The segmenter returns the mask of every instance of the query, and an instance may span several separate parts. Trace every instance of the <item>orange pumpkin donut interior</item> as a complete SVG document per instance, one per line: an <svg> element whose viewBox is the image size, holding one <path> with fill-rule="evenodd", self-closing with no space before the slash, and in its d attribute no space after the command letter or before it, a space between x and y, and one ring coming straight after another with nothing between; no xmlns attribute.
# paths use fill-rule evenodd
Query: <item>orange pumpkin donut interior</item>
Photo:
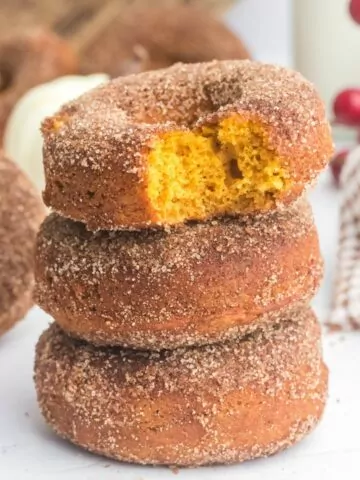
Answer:
<svg viewBox="0 0 360 480"><path fill-rule="evenodd" d="M202 128L197 132L173 132L164 134L161 138L155 141L149 154L148 195L161 221L177 223L189 218L198 219L229 211L236 212L247 210L272 208L279 194L287 191L292 183L284 161L270 146L265 128L255 121L243 119L234 115L223 120L217 125Z"/></svg>

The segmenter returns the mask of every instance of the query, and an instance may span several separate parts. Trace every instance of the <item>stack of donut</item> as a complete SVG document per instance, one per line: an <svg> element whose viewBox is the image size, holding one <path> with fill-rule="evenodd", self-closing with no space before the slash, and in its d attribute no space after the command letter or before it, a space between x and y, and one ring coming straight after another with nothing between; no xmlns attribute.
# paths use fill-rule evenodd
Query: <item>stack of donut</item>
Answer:
<svg viewBox="0 0 360 480"><path fill-rule="evenodd" d="M69 103L43 124L46 204L53 209L39 232L36 256L36 299L55 321L39 340L36 353L35 377L38 399L44 418L60 436L91 451L126 462L187 466L235 462L270 455L294 444L314 428L321 417L327 396L327 370L322 358L319 325L309 305L322 277L322 262L311 210L303 195L332 155L332 142L322 103L311 85L298 74L279 67L244 61L216 61L202 64L182 65L116 79Z"/></svg>

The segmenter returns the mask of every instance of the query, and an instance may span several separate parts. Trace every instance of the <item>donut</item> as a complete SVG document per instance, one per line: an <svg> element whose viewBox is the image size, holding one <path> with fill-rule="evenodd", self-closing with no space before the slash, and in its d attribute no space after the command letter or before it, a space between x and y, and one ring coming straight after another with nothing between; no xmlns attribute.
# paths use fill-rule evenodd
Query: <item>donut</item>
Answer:
<svg viewBox="0 0 360 480"><path fill-rule="evenodd" d="M38 228L45 215L45 211L40 198L29 181L16 165L0 153L0 277L0 335L12 327L14 323L22 318L33 303L32 296L34 283L33 268L33 252L35 244L35 239Z"/></svg>
<svg viewBox="0 0 360 480"><path fill-rule="evenodd" d="M39 232L36 250L36 301L69 334L98 345L118 345L139 349L160 350L216 342L247 333L263 323L276 323L283 313L308 302L317 289L322 276L322 262L319 251L318 239L309 205L302 200L284 211L271 214L236 218L232 217L201 223L188 224L180 228L90 233L83 224L65 219L53 213L46 219Z"/></svg>
<svg viewBox="0 0 360 480"><path fill-rule="evenodd" d="M78 65L74 54L68 45L54 34L42 29L34 29L23 32L13 33L0 39L0 139L2 139L7 119L12 109L19 98L31 88L60 76L76 72Z"/></svg>
<svg viewBox="0 0 360 480"><path fill-rule="evenodd" d="M42 129L44 138L44 161L46 184L44 195L45 203L66 217L85 223L90 230L139 229L159 225L178 225L190 220L202 221L226 214L245 214L268 211L291 203L298 198L326 164L333 149L329 126L326 120L323 105L312 85L296 73L275 66L239 60L186 65L179 64L169 68L118 78L85 94L67 105L54 116L44 120Z"/></svg>
<svg viewBox="0 0 360 480"><path fill-rule="evenodd" d="M245 59L249 58L249 54L243 42L232 32L227 28L223 22L205 9L187 5L132 7L124 8L119 11L118 5L114 5L115 12L109 11L110 21L106 21L94 34L91 30L91 39L81 51L82 63L82 70L86 73L105 72L113 77L150 70L168 67L177 62L189 63L204 62L214 60Z"/></svg>
<svg viewBox="0 0 360 480"><path fill-rule="evenodd" d="M315 427L323 412L327 391L327 369L321 358L320 329L312 312L306 308L293 317L285 317L278 326L269 325L263 330L259 329L244 338L216 345L152 353L115 348L99 348L71 339L54 324L42 335L36 348L35 379L38 399L43 416L58 435L90 451L126 462L183 466L193 466L217 463L231 463L271 455L298 442Z"/></svg>

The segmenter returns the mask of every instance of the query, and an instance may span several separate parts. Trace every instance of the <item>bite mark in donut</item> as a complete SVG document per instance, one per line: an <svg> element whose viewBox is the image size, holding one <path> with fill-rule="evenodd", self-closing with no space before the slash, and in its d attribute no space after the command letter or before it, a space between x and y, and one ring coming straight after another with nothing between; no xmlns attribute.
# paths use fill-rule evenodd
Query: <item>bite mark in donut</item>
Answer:
<svg viewBox="0 0 360 480"><path fill-rule="evenodd" d="M154 142L149 157L149 178L148 191L150 200L161 222L179 223L187 219L198 219L229 211L235 213L247 210L269 209L274 206L279 194L288 191L292 183L286 165L286 159L280 157L270 145L266 129L259 121L243 118L239 115L234 115L222 120L217 124L202 127L198 131L166 133Z"/></svg>
<svg viewBox="0 0 360 480"><path fill-rule="evenodd" d="M327 163L333 150L330 128L326 119L324 106L313 86L297 73L275 66L246 61L215 62L188 65L178 64L171 68L118 78L86 94L66 105L54 116L45 120L42 129L44 140L44 164L46 180L44 195L45 203L64 216L85 223L89 230L141 229L157 225L177 225L189 220L205 220L219 216L255 213L278 209L295 201L315 179Z"/></svg>

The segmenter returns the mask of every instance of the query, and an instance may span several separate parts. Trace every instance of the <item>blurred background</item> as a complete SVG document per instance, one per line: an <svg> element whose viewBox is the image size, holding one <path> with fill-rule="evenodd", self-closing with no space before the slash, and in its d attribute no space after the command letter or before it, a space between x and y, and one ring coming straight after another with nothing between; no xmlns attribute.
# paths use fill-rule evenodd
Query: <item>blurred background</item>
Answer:
<svg viewBox="0 0 360 480"><path fill-rule="evenodd" d="M316 85L325 102L336 142L349 148L358 142L360 127L360 64L355 59L355 53L360 47L360 0L156 0L0 0L0 138L7 153L19 163L41 190L43 186L39 124L43 118L54 113L61 105L109 78L168 66L179 61L188 63L218 59L249 58L295 68Z"/></svg>
<svg viewBox="0 0 360 480"><path fill-rule="evenodd" d="M61 105L110 78L169 66L177 62L191 63L214 60L250 58L290 66L294 65L293 18L293 6L290 0L149 0L14 0L0 0L0 139L7 154L19 164L41 191L44 185L41 156L42 141L39 131L40 122L46 117L55 113Z"/></svg>
<svg viewBox="0 0 360 480"><path fill-rule="evenodd" d="M45 79L69 73L104 73L115 76L161 67L179 61L205 61L214 58L238 58L246 56L259 60L294 67L317 85L326 103L329 115L333 115L333 103L336 96L342 90L357 86L360 73L360 67L353 54L360 46L360 29L355 20L360 8L357 0L157 0L33 0L0 0L0 41L9 35L21 35L36 27L44 27L67 41L76 56L76 66L58 71L27 82L29 88ZM14 47L10 53L0 46L0 92L9 87L14 73L23 60ZM333 133L340 138L354 138L354 131L339 124ZM247 50L247 55L235 43L226 27L243 43ZM21 88L17 88L16 98L24 93L27 71L24 71ZM212 22L210 16L225 24L223 29ZM183 13L183 5L190 9L190 14ZM354 12L350 16L351 4Z"/></svg>

